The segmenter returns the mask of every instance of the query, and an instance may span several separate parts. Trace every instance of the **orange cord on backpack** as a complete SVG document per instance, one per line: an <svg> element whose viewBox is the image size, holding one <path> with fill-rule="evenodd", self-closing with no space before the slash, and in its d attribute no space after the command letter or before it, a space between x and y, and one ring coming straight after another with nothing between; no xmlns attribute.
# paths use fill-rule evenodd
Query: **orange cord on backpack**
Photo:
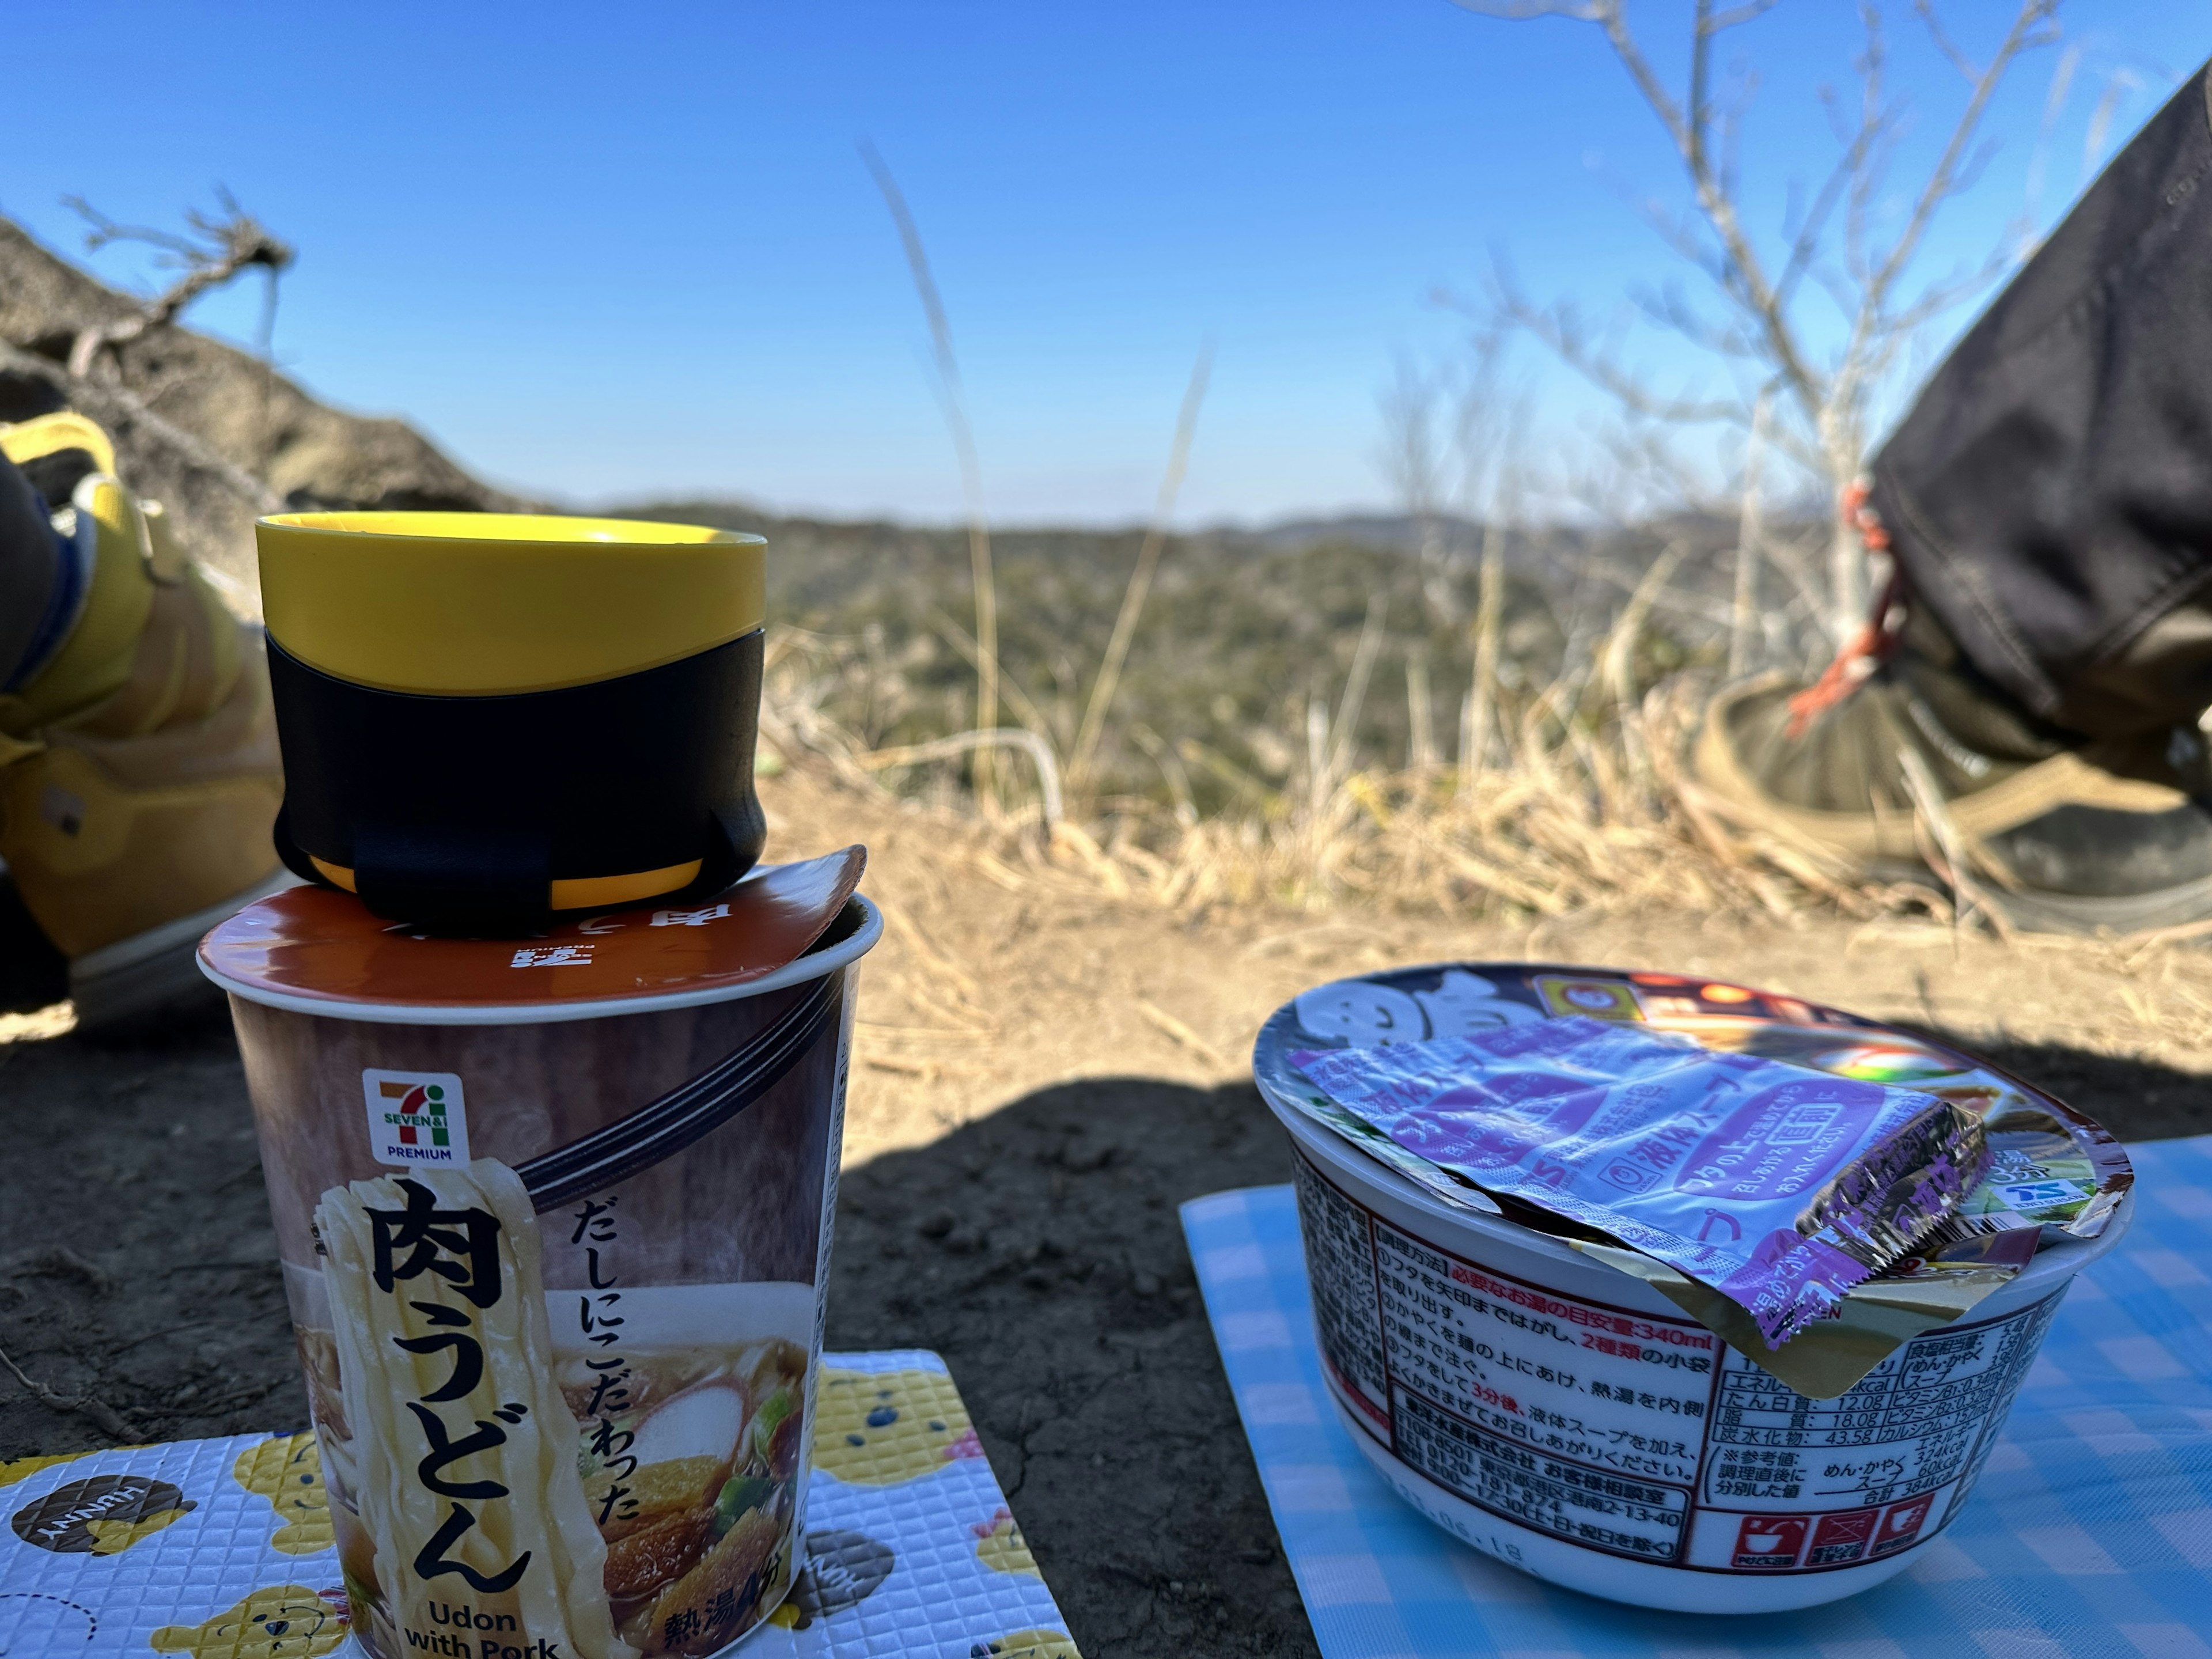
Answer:
<svg viewBox="0 0 2212 1659"><path fill-rule="evenodd" d="M1901 570L1893 559L1891 572L1866 622L1843 641L1832 661L1814 684L1794 695L1788 702L1790 718L1786 730L1789 739L1798 740L1820 713L1842 702L1894 653L1901 629L1901 608L1906 599ZM1868 484L1861 480L1845 489L1839 501L1839 515L1857 532L1869 552L1887 552L1891 545L1888 534L1869 503ZM1899 615L1899 626L1891 626L1892 614Z"/></svg>

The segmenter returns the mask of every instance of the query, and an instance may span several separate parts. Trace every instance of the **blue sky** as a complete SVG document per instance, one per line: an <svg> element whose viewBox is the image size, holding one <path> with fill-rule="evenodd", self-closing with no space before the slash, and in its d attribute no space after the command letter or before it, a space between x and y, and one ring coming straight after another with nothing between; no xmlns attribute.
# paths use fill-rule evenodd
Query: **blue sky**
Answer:
<svg viewBox="0 0 2212 1659"><path fill-rule="evenodd" d="M680 492L744 495L783 508L946 519L959 511L959 477L933 389L927 331L891 224L855 147L872 138L901 182L927 240L963 364L991 514L998 521L1133 520L1150 509L1191 361L1208 337L1218 354L1179 518L1193 523L1389 504L1376 399L1399 359L1440 368L1462 358L1468 329L1430 300L1440 284L1477 294L1500 247L1533 294L1576 297L1596 314L1676 269L1623 196L1680 197L1674 169L1598 35L1574 22L1500 22L1432 0L1029 3L420 4L391 0L374 7L80 5L10 8L9 58L49 66L55 94L0 110L0 209L70 252L80 229L58 198L80 192L117 217L167 222L221 182L301 252L283 284L275 348L288 372L343 405L412 418L470 467L520 489L581 505ZM2023 210L2037 170L2046 225L2082 183L2100 103L2116 142L2212 49L2212 0L2074 0L2070 94L2050 112L2057 51L2028 59L1992 112L1999 151L1933 246L1931 270L1978 257ZM1846 75L1856 38L1843 0L1785 0L1729 49L1762 75L1744 158L1752 207L1771 227L1791 182L1817 180L1832 151L1814 89ZM1926 152L1960 89L1898 4L1893 76L1916 97L1901 165ZM1529 434L1553 454L1590 441L1592 404L1524 353ZM2014 9L2006 0L1952 0L1945 11L1967 48L1986 50ZM204 301L195 320L234 337L252 335L258 296L243 292ZM1645 0L1631 11L1674 68L1678 0ZM1656 338L1633 349L1670 383L1690 384L1695 363ZM119 249L94 261L112 278L143 278L143 260Z"/></svg>

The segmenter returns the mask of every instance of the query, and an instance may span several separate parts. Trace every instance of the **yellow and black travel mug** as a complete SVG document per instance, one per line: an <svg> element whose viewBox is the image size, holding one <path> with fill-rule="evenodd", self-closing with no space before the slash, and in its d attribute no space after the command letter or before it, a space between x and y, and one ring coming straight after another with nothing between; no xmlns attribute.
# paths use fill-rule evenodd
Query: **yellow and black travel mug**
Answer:
<svg viewBox="0 0 2212 1659"><path fill-rule="evenodd" d="M440 932L493 936L534 933L555 915L717 892L757 860L766 833L752 779L763 660L764 541L725 531L649 522L493 514L336 512L273 515L255 526L287 798L276 830L278 851L297 875L355 892L376 914Z"/></svg>

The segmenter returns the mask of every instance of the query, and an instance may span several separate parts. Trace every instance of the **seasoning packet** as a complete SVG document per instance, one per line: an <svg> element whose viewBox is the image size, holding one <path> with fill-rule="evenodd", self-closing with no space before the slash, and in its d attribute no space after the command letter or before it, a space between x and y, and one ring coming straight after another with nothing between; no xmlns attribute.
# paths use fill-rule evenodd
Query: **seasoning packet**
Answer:
<svg viewBox="0 0 2212 1659"><path fill-rule="evenodd" d="M1455 1207L1490 1215L1504 1214L1501 1206L1465 1177L1431 1163L1404 1147L1365 1119L1324 1097L1299 1103L1306 1115L1434 1196Z"/></svg>
<svg viewBox="0 0 2212 1659"><path fill-rule="evenodd" d="M1835 1311L1846 1291L1912 1252L1977 1182L1984 1158L1981 1121L1973 1112L1929 1095L1740 1054L1713 1054L1685 1037L1645 1027L1570 1016L1460 1038L1395 1046L1292 1053L1289 1059L1334 1102L1419 1158L1484 1188L1597 1230L1724 1295L1747 1312L1769 1350Z"/></svg>
<svg viewBox="0 0 2212 1659"><path fill-rule="evenodd" d="M1615 1245L1569 1238L1569 1246L1646 1283L1799 1395L1819 1401L1837 1398L1848 1392L1899 1347L1919 1334L1956 1322L2029 1265L2041 1241L2033 1231L2014 1231L1927 1248L1925 1254L1905 1257L1844 1292L1833 1316L1809 1324L1778 1349L1765 1346L1750 1315L1729 1297L1650 1256Z"/></svg>
<svg viewBox="0 0 2212 1659"><path fill-rule="evenodd" d="M1984 1122L1990 1157L1984 1175L1941 1229L1945 1237L1960 1239L2021 1230L2044 1230L2064 1238L2089 1239L2100 1236L2133 1181L2132 1168L2118 1140L2100 1127L2077 1114L2024 1105L1992 1114Z"/></svg>

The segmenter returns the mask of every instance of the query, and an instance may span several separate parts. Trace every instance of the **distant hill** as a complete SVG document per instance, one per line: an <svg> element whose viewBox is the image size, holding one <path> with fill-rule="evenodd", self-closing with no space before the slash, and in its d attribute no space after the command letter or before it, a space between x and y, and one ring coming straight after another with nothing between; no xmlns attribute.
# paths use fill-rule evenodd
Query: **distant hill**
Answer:
<svg viewBox="0 0 2212 1659"><path fill-rule="evenodd" d="M1330 516L1288 518L1249 529L1235 528L1221 533L1245 535L1268 547L1290 552L1330 544L1352 544L1411 553L1430 544L1469 549L1479 547L1484 529L1480 523L1448 514L1424 519L1406 515L1348 514Z"/></svg>
<svg viewBox="0 0 2212 1659"><path fill-rule="evenodd" d="M1463 518L1370 514L1308 515L1255 527L1222 526L1171 538L1130 654L1100 759L1108 789L1160 802L1181 790L1203 807L1297 775L1310 742L1347 740L1363 764L1398 765L1419 748L1450 759L1471 676L1483 526ZM132 483L169 504L191 549L228 577L240 609L256 609L251 520L280 506L512 510L526 505L473 478L402 420L362 418L328 406L246 352L181 327L150 332L80 380L64 367L81 328L129 314L137 305L0 219L0 420L73 404L111 428ZM743 500L700 497L635 502L614 513L750 530L769 538L770 616L781 626L779 695L872 746L915 742L973 726L975 611L967 538L960 527L783 516ZM1612 618L1662 546L1679 542L1688 552L1638 641L1638 659L1654 673L1722 653L1734 523L1688 517L1620 530L1556 526L1514 531L1498 540L1508 575L1501 637L1504 693L1524 701L1561 674L1587 670ZM1067 752L1143 538L1141 529L1006 526L993 532L1007 721L1042 728Z"/></svg>
<svg viewBox="0 0 2212 1659"><path fill-rule="evenodd" d="M1182 767L1201 807L1238 792L1240 775L1273 787L1301 767L1311 708L1334 729L1341 715L1364 627L1374 617L1376 644L1351 728L1368 763L1401 764L1414 752L1417 714L1425 701L1431 753L1450 758L1472 672L1482 526L1453 519L1432 541L1409 519L1351 514L1170 537L1129 659L1103 762L1109 776L1128 793L1161 797L1170 765L1148 742L1199 745ZM974 724L973 596L967 536L960 527L782 517L747 501L699 498L624 503L608 511L624 516L714 525L768 538L770 615L811 636L788 671L805 673L811 702L870 747L915 742ZM1502 639L1506 685L1531 692L1602 645L1601 633L1661 546L1680 538L1692 548L1639 648L1652 672L1722 655L1734 524L1686 519L1621 532L1554 527L1510 533L1502 542L1508 579ZM1001 720L1040 726L1066 751L1143 538L1139 529L1007 527L993 532L1002 663L1011 689Z"/></svg>

